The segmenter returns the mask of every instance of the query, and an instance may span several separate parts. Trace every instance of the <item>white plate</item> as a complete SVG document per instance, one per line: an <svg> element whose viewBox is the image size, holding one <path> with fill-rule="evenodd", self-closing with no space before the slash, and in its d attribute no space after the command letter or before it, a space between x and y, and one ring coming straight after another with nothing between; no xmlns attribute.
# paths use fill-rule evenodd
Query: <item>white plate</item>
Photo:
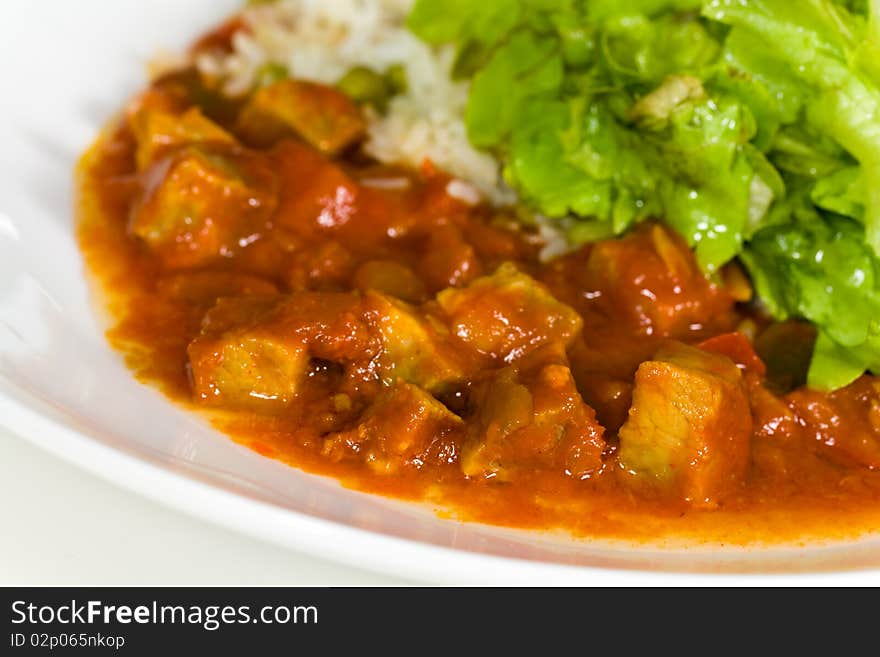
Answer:
<svg viewBox="0 0 880 657"><path fill-rule="evenodd" d="M429 509L347 491L333 481L301 473L242 448L133 380L118 355L108 348L83 273L83 265L72 235L72 171L77 158L128 96L145 84L144 63L158 48L178 49L238 6L237 0L39 0L4 0L0 5L0 79L5 87L0 98L0 423L22 436L104 478L199 517L324 558L405 577L437 582L546 584L745 583L880 583L880 540L797 550L698 550L671 552L619 548L438 519Z"/></svg>

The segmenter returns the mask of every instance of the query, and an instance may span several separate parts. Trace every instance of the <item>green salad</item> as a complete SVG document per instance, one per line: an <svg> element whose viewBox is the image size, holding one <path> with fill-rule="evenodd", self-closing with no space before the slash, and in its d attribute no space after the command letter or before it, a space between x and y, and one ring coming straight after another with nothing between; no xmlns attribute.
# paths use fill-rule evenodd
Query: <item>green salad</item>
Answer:
<svg viewBox="0 0 880 657"><path fill-rule="evenodd" d="M821 390L845 386L867 370L880 370L880 0L417 0L408 27L428 44L454 44L458 51L452 75L472 81L466 115L468 138L474 146L491 152L503 162L506 182L536 211L566 227L571 241L581 243L620 234L646 218L660 218L688 239L708 275L737 257L750 273L761 301L776 319L799 317L813 322L819 330L808 383Z"/></svg>

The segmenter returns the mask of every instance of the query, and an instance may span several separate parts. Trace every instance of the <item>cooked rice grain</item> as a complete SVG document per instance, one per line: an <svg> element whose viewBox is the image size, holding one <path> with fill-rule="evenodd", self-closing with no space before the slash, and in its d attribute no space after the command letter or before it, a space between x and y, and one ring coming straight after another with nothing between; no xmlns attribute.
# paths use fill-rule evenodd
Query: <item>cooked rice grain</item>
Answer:
<svg viewBox="0 0 880 657"><path fill-rule="evenodd" d="M464 116L469 83L452 81L449 74L454 58L453 48L432 49L420 41L404 27L413 0L284 0L277 3L250 8L243 13L248 30L235 34L232 54L208 53L198 57L197 65L203 74L222 80L226 94L239 97L251 90L260 71L267 63L283 64L295 78L334 85L352 68L363 65L382 72L393 65L404 65L408 82L408 90L393 99L384 115L369 111L366 151L381 162L419 167L427 160L457 178L468 182L485 198L497 204L513 203L516 195L504 183L499 162L489 154L473 149L467 138Z"/></svg>

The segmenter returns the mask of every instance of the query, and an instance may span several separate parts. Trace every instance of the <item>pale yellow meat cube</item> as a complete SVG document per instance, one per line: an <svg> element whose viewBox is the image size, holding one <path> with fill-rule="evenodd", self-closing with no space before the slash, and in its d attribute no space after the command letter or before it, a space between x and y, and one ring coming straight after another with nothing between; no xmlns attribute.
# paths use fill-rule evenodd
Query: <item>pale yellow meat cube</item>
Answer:
<svg viewBox="0 0 880 657"><path fill-rule="evenodd" d="M414 384L433 392L439 392L465 378L467 374L464 361L456 351L445 326L435 318L416 307L384 294L369 290L364 298L368 321L374 326L380 337L383 349L378 361L382 378L388 385L400 380Z"/></svg>
<svg viewBox="0 0 880 657"><path fill-rule="evenodd" d="M312 146L327 154L337 154L361 139L365 133L366 125L359 108L344 94L330 87L303 81L287 79L259 89L250 100L240 115L237 130L245 140L259 146L266 146L286 137L297 135Z"/></svg>
<svg viewBox="0 0 880 657"><path fill-rule="evenodd" d="M752 418L747 389L740 369L728 357L672 342L657 354L653 360L643 363L637 372L629 418L619 432L620 443L619 462L623 469L632 475L633 483L669 492L696 506L714 506L743 481L748 467L752 426Z"/></svg>
<svg viewBox="0 0 880 657"><path fill-rule="evenodd" d="M438 464L455 460L456 445L463 428L463 421L427 392L416 386L406 383L399 383L382 393L366 411L357 426L350 430L332 436L325 441L323 453L333 459L360 458L374 471L381 474L393 474L407 468L419 469L428 464Z"/></svg>
<svg viewBox="0 0 880 657"><path fill-rule="evenodd" d="M569 345L581 331L582 319L575 311L555 298L546 287L518 269L512 263L506 263L490 276L478 279L463 289L451 288L439 293L437 301L447 316L451 332L477 352L509 363L544 345L557 342Z"/></svg>

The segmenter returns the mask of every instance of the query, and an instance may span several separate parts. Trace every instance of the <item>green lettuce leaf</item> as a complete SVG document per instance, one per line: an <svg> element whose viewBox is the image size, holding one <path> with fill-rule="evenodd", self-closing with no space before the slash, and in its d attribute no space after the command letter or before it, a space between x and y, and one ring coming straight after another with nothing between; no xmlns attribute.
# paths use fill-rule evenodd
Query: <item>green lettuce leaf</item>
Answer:
<svg viewBox="0 0 880 657"><path fill-rule="evenodd" d="M880 92L877 60L872 57L880 46L876 26L880 11L880 2L871 0L871 16L867 17L847 11L846 4L827 0L748 0L710 0L702 10L705 16L749 33L782 66L787 67L787 77L801 83L810 95L804 119L812 129L832 139L861 163L866 192L864 218L867 243L880 254Z"/></svg>
<svg viewBox="0 0 880 657"><path fill-rule="evenodd" d="M801 199L802 209L793 213L796 218L788 223L763 229L747 245L742 257L753 279L761 299L777 318L800 317L808 319L820 327L820 335L809 377L810 384L818 388L833 389L849 383L867 369L880 372L880 261L864 240L864 228L856 222L842 217L823 217L809 209L808 199Z"/></svg>
<svg viewBox="0 0 880 657"><path fill-rule="evenodd" d="M521 31L512 35L509 40L498 49L487 64L474 78L466 119L469 140L476 146L485 147L497 146L510 135L514 122L522 120L523 104L530 97L542 96L553 97L558 95L564 76L563 61L553 40L540 37L528 31ZM504 98L504 102L498 102L498 98Z"/></svg>
<svg viewBox="0 0 880 657"><path fill-rule="evenodd" d="M485 0L481 2L417 0L408 26L428 44L456 44L458 55L452 75L472 81L465 120L470 141L501 159L506 180L534 211L559 222L574 243L620 235L645 218L662 219L687 239L707 273L739 256L752 274L760 299L776 318L799 317L813 321L820 330L809 380L816 387L833 389L880 365L880 341L873 318L879 317L877 257L880 252L880 0Z"/></svg>
<svg viewBox="0 0 880 657"><path fill-rule="evenodd" d="M427 43L438 44L452 42L466 42L474 38L489 45L499 42L519 23L524 9L524 3L519 0L483 0L476 2L469 0L445 0L441 2L429 0L416 3L408 19L408 28Z"/></svg>

